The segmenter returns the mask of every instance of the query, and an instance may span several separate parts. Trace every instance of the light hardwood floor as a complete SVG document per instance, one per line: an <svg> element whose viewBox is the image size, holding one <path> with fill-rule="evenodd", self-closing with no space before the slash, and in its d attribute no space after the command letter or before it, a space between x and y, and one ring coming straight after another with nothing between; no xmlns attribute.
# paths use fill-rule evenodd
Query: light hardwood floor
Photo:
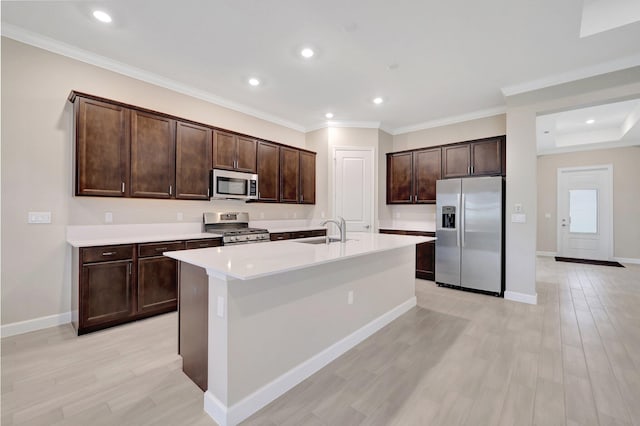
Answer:
<svg viewBox="0 0 640 426"><path fill-rule="evenodd" d="M640 265L617 268L555 262L547 257L538 259L538 305L531 306L482 295L440 288L428 281L416 280L418 306L245 421L245 425L640 425ZM203 411L202 392L181 373L181 360L176 354L176 314L170 314L76 338L69 325L2 339L2 425L215 425Z"/></svg>

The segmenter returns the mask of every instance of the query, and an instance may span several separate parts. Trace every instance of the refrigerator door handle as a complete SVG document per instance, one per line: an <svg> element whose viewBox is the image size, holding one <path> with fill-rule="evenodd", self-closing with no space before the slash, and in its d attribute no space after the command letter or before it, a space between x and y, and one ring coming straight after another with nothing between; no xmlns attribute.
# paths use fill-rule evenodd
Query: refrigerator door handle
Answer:
<svg viewBox="0 0 640 426"><path fill-rule="evenodd" d="M465 245L465 234L466 230L465 223L465 213L466 208L465 201L465 195L466 194L462 193L461 198L460 210L461 214L460 221L461 246L464 247Z"/></svg>

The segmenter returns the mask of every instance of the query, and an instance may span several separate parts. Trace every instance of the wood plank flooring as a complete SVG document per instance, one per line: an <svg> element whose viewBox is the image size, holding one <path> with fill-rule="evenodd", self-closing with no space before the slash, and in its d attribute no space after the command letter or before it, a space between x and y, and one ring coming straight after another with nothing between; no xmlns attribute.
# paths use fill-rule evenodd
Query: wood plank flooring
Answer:
<svg viewBox="0 0 640 426"><path fill-rule="evenodd" d="M416 280L418 306L246 420L245 425L640 425L640 264L622 268L555 262L549 258L538 258L538 306L515 303L492 297L438 287L429 281ZM2 339L1 425L215 425L203 411L202 391L181 372L181 358L176 355L176 314L170 314L79 337L67 325Z"/></svg>

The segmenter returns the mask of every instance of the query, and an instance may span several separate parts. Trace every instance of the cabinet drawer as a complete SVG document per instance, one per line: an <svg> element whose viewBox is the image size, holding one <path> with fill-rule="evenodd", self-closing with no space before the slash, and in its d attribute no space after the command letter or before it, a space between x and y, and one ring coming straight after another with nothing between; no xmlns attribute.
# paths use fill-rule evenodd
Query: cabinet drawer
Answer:
<svg viewBox="0 0 640 426"><path fill-rule="evenodd" d="M133 259L134 247L133 245L116 245L114 246L102 246L83 248L81 250L81 258L83 264L88 263Z"/></svg>
<svg viewBox="0 0 640 426"><path fill-rule="evenodd" d="M286 240L291 238L291 233L285 232L281 232L279 233L271 233L270 236L270 240L273 241Z"/></svg>
<svg viewBox="0 0 640 426"><path fill-rule="evenodd" d="M151 243L139 244L139 249L138 253L139 257L145 257L162 255L163 252L170 251L185 250L185 245L184 241L173 241L171 242L165 242Z"/></svg>
<svg viewBox="0 0 640 426"><path fill-rule="evenodd" d="M221 238L214 238L216 239L211 239L191 240L186 242L186 249L193 249L211 247L217 247L222 245L222 241Z"/></svg>

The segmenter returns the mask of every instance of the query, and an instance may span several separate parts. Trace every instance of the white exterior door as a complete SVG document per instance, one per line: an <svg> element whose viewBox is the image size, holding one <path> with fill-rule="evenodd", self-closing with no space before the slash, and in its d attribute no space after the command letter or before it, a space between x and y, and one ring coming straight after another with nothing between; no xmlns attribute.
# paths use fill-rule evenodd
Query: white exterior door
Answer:
<svg viewBox="0 0 640 426"><path fill-rule="evenodd" d="M601 260L610 260L613 254L612 193L612 166L596 166L577 168L558 168L558 256L571 258Z"/></svg>
<svg viewBox="0 0 640 426"><path fill-rule="evenodd" d="M373 149L351 149L335 148L335 174L334 178L335 186L335 216L341 216L345 219L348 232L372 232L373 198Z"/></svg>

